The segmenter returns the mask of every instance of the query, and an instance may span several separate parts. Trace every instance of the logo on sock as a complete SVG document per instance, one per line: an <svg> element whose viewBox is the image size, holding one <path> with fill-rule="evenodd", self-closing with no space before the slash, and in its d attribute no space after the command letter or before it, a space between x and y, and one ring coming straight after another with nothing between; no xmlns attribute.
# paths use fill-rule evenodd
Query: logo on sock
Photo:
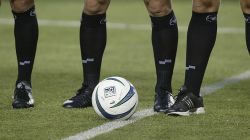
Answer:
<svg viewBox="0 0 250 140"><path fill-rule="evenodd" d="M106 18L104 18L100 20L100 24L106 24L107 21Z"/></svg>
<svg viewBox="0 0 250 140"><path fill-rule="evenodd" d="M206 17L206 21L209 22L213 22L217 20L217 16L215 15L209 15Z"/></svg>
<svg viewBox="0 0 250 140"><path fill-rule="evenodd" d="M186 70L190 70L191 69L195 70L196 68L196 66L188 65L190 66L186 67Z"/></svg>
<svg viewBox="0 0 250 140"><path fill-rule="evenodd" d="M22 61L24 62L19 62L19 65L23 66L31 63L29 62L31 61Z"/></svg>
<svg viewBox="0 0 250 140"><path fill-rule="evenodd" d="M159 59L159 64L162 65L164 65L168 63L172 63L172 60L170 59L166 59L162 61L160 60Z"/></svg>
<svg viewBox="0 0 250 140"><path fill-rule="evenodd" d="M84 60L82 60L82 63L86 64L86 63L90 62L94 62L94 58L88 58Z"/></svg>
<svg viewBox="0 0 250 140"><path fill-rule="evenodd" d="M17 18L17 16L13 14L14 20L18 19Z"/></svg>
<svg viewBox="0 0 250 140"><path fill-rule="evenodd" d="M250 17L246 17L245 20L246 23L250 23Z"/></svg>
<svg viewBox="0 0 250 140"><path fill-rule="evenodd" d="M175 16L173 16L170 20L169 25L172 26L176 25L177 24L177 20Z"/></svg>
<svg viewBox="0 0 250 140"><path fill-rule="evenodd" d="M36 12L33 10L31 11L30 12L30 16L36 16Z"/></svg>

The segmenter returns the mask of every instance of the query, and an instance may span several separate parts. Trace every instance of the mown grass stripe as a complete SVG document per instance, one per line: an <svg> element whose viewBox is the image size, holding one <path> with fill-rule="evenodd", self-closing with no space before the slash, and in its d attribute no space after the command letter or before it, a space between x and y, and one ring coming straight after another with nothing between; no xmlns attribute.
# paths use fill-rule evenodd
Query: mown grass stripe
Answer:
<svg viewBox="0 0 250 140"><path fill-rule="evenodd" d="M151 30L151 26L148 24L135 24L119 23L115 23L109 22L108 21L107 26L109 29L126 30ZM39 21L38 19L39 25L40 26L50 26L67 27L74 27L79 28L80 26L80 21L59 20L54 20L40 19ZM244 34L245 32L244 28L226 27L218 27L218 33L221 34ZM12 25L14 23L13 19L4 18L0 18L0 24L8 25ZM181 32L185 32L187 31L187 27L185 26L178 26L179 31Z"/></svg>

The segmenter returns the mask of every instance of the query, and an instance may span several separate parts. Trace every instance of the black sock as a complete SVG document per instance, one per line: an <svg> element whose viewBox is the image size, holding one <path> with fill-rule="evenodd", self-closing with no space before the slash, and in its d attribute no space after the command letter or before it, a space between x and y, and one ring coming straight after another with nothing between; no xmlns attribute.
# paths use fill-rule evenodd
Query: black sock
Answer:
<svg viewBox="0 0 250 140"><path fill-rule="evenodd" d="M155 65L156 67L157 81L156 85L155 90L157 93L163 90L168 90L166 91L172 92L172 89L171 84L173 71L174 67L177 48L178 40L178 31L176 19L173 10L171 13L165 16L161 17L151 17L152 25L152 41L154 53Z"/></svg>
<svg viewBox="0 0 250 140"><path fill-rule="evenodd" d="M99 82L101 65L102 61L102 58L106 44L107 37L106 26L106 14L94 15L87 15L83 12L80 30L80 40L81 52L83 68L84 81L83 84L86 85L93 87Z"/></svg>
<svg viewBox="0 0 250 140"><path fill-rule="evenodd" d="M246 42L249 54L250 54L250 14L248 14L244 13L246 23L245 26L246 38Z"/></svg>
<svg viewBox="0 0 250 140"><path fill-rule="evenodd" d="M210 55L215 43L217 31L217 12L209 13L199 13L193 12L191 20L189 25L187 39L187 45L186 64L185 83L184 83L189 91L194 93L196 96L200 96L200 90L202 82L206 68Z"/></svg>
<svg viewBox="0 0 250 140"><path fill-rule="evenodd" d="M15 37L16 51L18 66L18 77L17 81L31 81L31 75L33 67L33 65L35 57L36 50L38 38L38 27L37 18L35 12L35 7L31 8L25 12L21 13L17 13L13 11L12 12L15 19L14 33Z"/></svg>

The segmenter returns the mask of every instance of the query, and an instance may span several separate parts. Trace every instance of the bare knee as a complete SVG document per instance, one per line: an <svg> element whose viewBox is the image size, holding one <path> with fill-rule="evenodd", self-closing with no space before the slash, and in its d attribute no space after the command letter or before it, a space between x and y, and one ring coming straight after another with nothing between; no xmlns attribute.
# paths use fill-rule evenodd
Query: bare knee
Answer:
<svg viewBox="0 0 250 140"><path fill-rule="evenodd" d="M200 13L215 12L217 12L219 8L220 4L220 0L193 0L193 11Z"/></svg>
<svg viewBox="0 0 250 140"><path fill-rule="evenodd" d="M16 12L24 12L31 8L33 5L34 7L34 0L11 0L10 3L12 10Z"/></svg>
<svg viewBox="0 0 250 140"><path fill-rule="evenodd" d="M110 2L110 0L85 0L84 3L84 13L91 15L102 14L106 12Z"/></svg>
<svg viewBox="0 0 250 140"><path fill-rule="evenodd" d="M242 0L240 1L241 5L241 8L244 13L250 14L250 0Z"/></svg>
<svg viewBox="0 0 250 140"><path fill-rule="evenodd" d="M169 14L172 11L171 2L170 0L144 0L144 2L148 11L151 16L159 17L162 16Z"/></svg>

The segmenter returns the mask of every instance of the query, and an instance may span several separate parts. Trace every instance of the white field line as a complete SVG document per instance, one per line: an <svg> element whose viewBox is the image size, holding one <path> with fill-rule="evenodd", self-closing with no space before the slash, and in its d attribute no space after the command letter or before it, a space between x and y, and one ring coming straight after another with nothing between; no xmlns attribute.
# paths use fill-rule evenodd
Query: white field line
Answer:
<svg viewBox="0 0 250 140"><path fill-rule="evenodd" d="M224 80L208 86L202 87L201 90L202 96L203 96L213 93L218 90L219 90L227 85L229 85L237 83L243 80L246 80L250 78L250 70L248 71L247 71L238 75L225 79Z"/></svg>
<svg viewBox="0 0 250 140"><path fill-rule="evenodd" d="M144 31L147 30L151 30L151 26L148 24L133 24L119 23L115 23L109 22L108 21L107 26L109 29L126 30L140 30ZM75 27L79 28L80 26L80 21L59 20L52 20L40 19L42 20L38 20L39 24L39 26L48 26L65 27ZM244 28L226 27L218 27L218 33L221 34L243 34L245 33ZM0 24L7 25L13 25L14 22L13 19L4 18L0 18ZM187 27L185 26L180 26L178 27L180 32L185 32L187 31Z"/></svg>
<svg viewBox="0 0 250 140"><path fill-rule="evenodd" d="M146 109L139 111L134 114L132 118L126 121L113 121L105 123L104 124L80 133L74 135L64 139L65 140L85 140L90 139L102 134L110 132L114 130L125 126L147 117L151 116L156 114L151 108L150 109ZM225 86L237 83L243 80L250 79L250 70L235 76L225 79L222 81L206 86L201 89L202 96L204 96L215 92L225 87Z"/></svg>

